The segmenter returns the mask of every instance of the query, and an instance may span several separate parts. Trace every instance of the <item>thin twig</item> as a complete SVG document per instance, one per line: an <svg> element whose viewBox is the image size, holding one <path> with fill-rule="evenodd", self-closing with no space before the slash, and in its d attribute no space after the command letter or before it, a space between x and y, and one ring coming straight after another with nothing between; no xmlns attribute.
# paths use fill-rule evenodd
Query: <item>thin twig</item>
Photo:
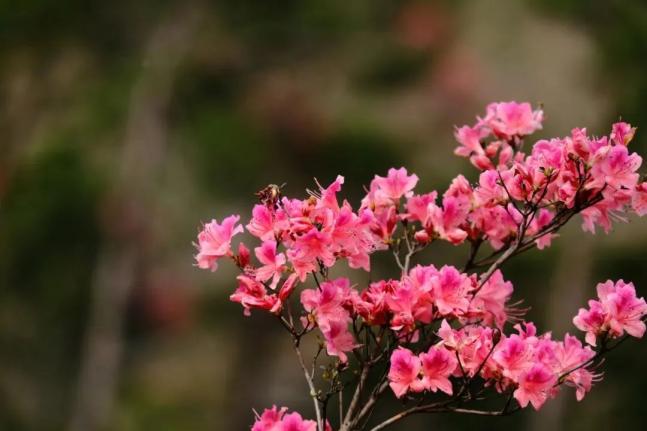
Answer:
<svg viewBox="0 0 647 431"><path fill-rule="evenodd" d="M317 421L317 427L319 431L324 431L324 424L322 416L316 389L313 379L312 375L308 371L303 358L301 351L300 351L298 339L295 338L293 345L296 354L300 365L302 369L307 383L310 391L310 395L313 400Z"/></svg>

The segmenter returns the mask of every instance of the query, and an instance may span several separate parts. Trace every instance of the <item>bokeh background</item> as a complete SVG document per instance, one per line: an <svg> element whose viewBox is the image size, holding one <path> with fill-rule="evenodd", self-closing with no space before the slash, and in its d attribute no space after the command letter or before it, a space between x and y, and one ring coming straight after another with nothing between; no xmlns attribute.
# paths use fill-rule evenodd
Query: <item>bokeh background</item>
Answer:
<svg viewBox="0 0 647 431"><path fill-rule="evenodd" d="M327 184L339 173L346 176L345 195L355 202L372 175L402 165L421 176L420 189L443 189L459 171L474 173L466 161L453 157L452 125L470 123L489 101L524 100L545 106L546 123L539 136L567 135L574 126L585 126L593 134L604 135L619 116L639 127L633 149L647 155L647 135L642 128L647 118L647 4L640 0L486 0L464 1L324 0L259 1L247 0L143 0L137 1L25 0L0 2L0 429L12 431L245 430L253 420L252 412L278 403L312 416L304 385L286 338L274 322L258 312L248 319L227 299L234 286L232 268L224 263L215 275L192 267L193 241L201 222L242 211L246 220L256 191L270 183L284 184L286 193L301 196L314 177ZM570 320L600 280L621 277L635 282L641 294L647 295L646 220L618 224L613 235L587 235L574 222L550 250L523 255L506 268L520 298L533 307L528 317L559 336L572 329ZM582 404L568 390L537 414L529 410L505 419L450 416L413 417L392 429L573 430L642 429L647 423L647 342L630 342L607 359L607 374ZM459 262L467 250L446 245L421 256L424 261ZM375 417L387 416L393 405L385 402ZM386 277L393 268L384 264L378 268Z"/></svg>

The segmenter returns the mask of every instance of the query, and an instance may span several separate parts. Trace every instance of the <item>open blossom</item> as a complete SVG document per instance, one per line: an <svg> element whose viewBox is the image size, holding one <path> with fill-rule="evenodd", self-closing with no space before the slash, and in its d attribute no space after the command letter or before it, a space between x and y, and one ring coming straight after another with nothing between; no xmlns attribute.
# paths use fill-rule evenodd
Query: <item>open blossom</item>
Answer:
<svg viewBox="0 0 647 431"><path fill-rule="evenodd" d="M593 166L591 174L592 178L587 185L588 188L602 188L605 184L613 190L622 189L633 189L636 185L640 175L636 172L642 162L642 158L635 153L630 153L627 147L620 145L614 145L605 148L597 157L599 158Z"/></svg>
<svg viewBox="0 0 647 431"><path fill-rule="evenodd" d="M406 205L407 212L406 215L407 219L414 222L418 220L424 227L427 223L428 217L428 211L429 205L435 203L437 196L437 192L433 191L422 195L413 195L408 198Z"/></svg>
<svg viewBox="0 0 647 431"><path fill-rule="evenodd" d="M249 315L252 308L257 308L267 310L273 313L280 311L281 305L281 301L274 295L268 295L267 290L263 284L245 275L241 275L237 277L238 283L238 289L229 297L231 301L240 303L244 308L245 315Z"/></svg>
<svg viewBox="0 0 647 431"><path fill-rule="evenodd" d="M593 300L589 300L588 305L589 305L589 309L580 308L578 313L573 320L574 325L579 329L586 332L586 342L591 345L595 346L597 335L602 333L607 318L605 309L599 301Z"/></svg>
<svg viewBox="0 0 647 431"><path fill-rule="evenodd" d="M340 278L335 280L321 283L321 289L306 289L301 294L301 302L305 310L313 315L325 339L328 354L339 357L342 362L347 362L346 352L351 351L357 344L347 327L351 322L350 314L345 307L350 306L352 299L348 278Z"/></svg>
<svg viewBox="0 0 647 431"><path fill-rule="evenodd" d="M322 321L318 322L319 327L323 335L326 342L326 350L329 356L338 356L342 363L346 363L348 359L346 352L352 351L356 347L358 346L353 336L347 328L350 323L350 319L327 319Z"/></svg>
<svg viewBox="0 0 647 431"><path fill-rule="evenodd" d="M514 380L517 380L521 373L527 370L532 366L534 361L532 348L526 340L518 335L514 334L500 342L492 356L493 361L501 367L504 376Z"/></svg>
<svg viewBox="0 0 647 431"><path fill-rule="evenodd" d="M626 146L633 139L636 129L636 128L625 122L613 123L612 130L610 137L616 145L622 145Z"/></svg>
<svg viewBox="0 0 647 431"><path fill-rule="evenodd" d="M408 392L420 392L424 390L424 385L420 377L422 365L420 359L410 350L403 347L400 347L392 353L390 360L390 367L388 375L389 385L397 398L400 398Z"/></svg>
<svg viewBox="0 0 647 431"><path fill-rule="evenodd" d="M387 296L387 303L389 307L389 311L393 314L390 324L391 329L400 333L406 333L415 331L416 321L416 316L420 316L421 311L426 314L428 323L431 319L431 303L428 296L425 295L409 283L401 283L397 282L392 284L395 288L393 293Z"/></svg>
<svg viewBox="0 0 647 431"><path fill-rule="evenodd" d="M525 407L530 403L538 411L551 394L553 387L557 380L556 375L547 367L541 363L537 363L531 368L520 375L518 388L514 391L513 395L521 407Z"/></svg>
<svg viewBox="0 0 647 431"><path fill-rule="evenodd" d="M469 303L470 313L479 317L487 324L495 323L497 327L501 329L507 320L506 303L510 298L513 292L513 287L511 282L504 280L500 270L496 270L483 285L474 296Z"/></svg>
<svg viewBox="0 0 647 431"><path fill-rule="evenodd" d="M512 101L508 102L493 103L487 106L486 117L481 121L491 128L496 135L504 137L508 139L514 136L522 136L529 135L542 128L543 115L543 111L540 109L533 111L530 103L519 103Z"/></svg>
<svg viewBox="0 0 647 431"><path fill-rule="evenodd" d="M315 421L311 420L304 420L300 414L296 412L286 414L288 408L284 407L280 409L273 405L272 409L265 409L261 416L257 418L256 422L252 426L251 431L317 431L317 425ZM327 423L326 431L331 431L330 427Z"/></svg>
<svg viewBox="0 0 647 431"><path fill-rule="evenodd" d="M647 313L647 304L643 298L637 298L633 283L625 283L622 279L615 283L611 280L598 284L597 289L599 301L589 300L589 309L580 309L577 316L573 320L574 325L579 329L586 332L586 342L592 345L596 345L596 337L606 332L613 338L621 336L626 332L633 337L640 338L644 335L646 328L643 318Z"/></svg>
<svg viewBox="0 0 647 431"><path fill-rule="evenodd" d="M217 260L231 253L231 240L234 235L243 232L243 227L237 224L240 218L237 214L224 218L220 225L215 219L206 224L198 236L198 253L196 257L197 266L202 269L210 269L214 272L217 268Z"/></svg>
<svg viewBox="0 0 647 431"><path fill-rule="evenodd" d="M328 233L320 231L316 227L312 227L309 231L295 240L293 245L288 250L288 257L300 279L304 281L308 274L317 268L317 258L325 265L329 267L333 265L335 261L335 257L329 246L331 239Z"/></svg>
<svg viewBox="0 0 647 431"><path fill-rule="evenodd" d="M590 390L595 379L600 377L581 365L586 363L595 356L595 352L588 346L583 347L579 339L566 333L563 343L556 343L554 350L554 355L559 374L562 374L571 371L566 377L565 383L576 388L576 400L581 401L585 395Z"/></svg>
<svg viewBox="0 0 647 431"><path fill-rule="evenodd" d="M460 362L461 368L455 372L462 374L463 370L468 376L474 376L479 370L483 370L483 366L487 360L491 355L494 344L494 332L492 328L474 324L464 326L459 329L453 329L445 318L442 320L438 333L444 346L457 353Z"/></svg>
<svg viewBox="0 0 647 431"><path fill-rule="evenodd" d="M460 199L450 196L443 197L443 206L441 208L432 203L429 207L429 220L431 225L440 238L456 245L461 243L467 238L467 232L461 228L468 216L469 208Z"/></svg>
<svg viewBox="0 0 647 431"><path fill-rule="evenodd" d="M467 294L472 288L472 280L466 275L461 273L454 267L445 264L438 272L438 275L434 278L432 291L435 302L439 312L444 315L455 313L461 313L466 311L469 305Z"/></svg>
<svg viewBox="0 0 647 431"><path fill-rule="evenodd" d="M440 390L449 395L453 393L451 381L449 379L456 369L458 364L455 356L444 347L432 347L425 353L420 354L420 359L422 367L423 379L422 383L425 389L434 392Z"/></svg>
<svg viewBox="0 0 647 431"><path fill-rule="evenodd" d="M257 269L255 274L257 280L262 281L272 280L270 287L274 289L281 277L282 273L286 268L286 259L284 253L277 253L277 242L270 240L265 242L259 247L255 248L255 252L257 259L264 265Z"/></svg>
<svg viewBox="0 0 647 431"><path fill-rule="evenodd" d="M625 283L622 279L614 283L610 280L597 286L598 296L607 314L607 321L610 332L613 336L621 336L625 331L631 336L641 338L645 332L645 324L642 319L647 313L647 305L644 298L637 298L633 283Z"/></svg>
<svg viewBox="0 0 647 431"><path fill-rule="evenodd" d="M375 199L379 202L383 202L384 198L390 200L393 202L397 201L402 197L409 197L411 192L418 182L418 178L416 174L408 175L407 170L403 168L398 169L390 168L386 177L381 177L376 175L371 184L371 191L373 191L375 195Z"/></svg>
<svg viewBox="0 0 647 431"><path fill-rule="evenodd" d="M387 298L392 290L388 282L384 280L372 283L365 289L360 292L353 291L351 295L353 307L357 314L361 316L364 321L371 325L381 325L386 323L390 310L387 302Z"/></svg>

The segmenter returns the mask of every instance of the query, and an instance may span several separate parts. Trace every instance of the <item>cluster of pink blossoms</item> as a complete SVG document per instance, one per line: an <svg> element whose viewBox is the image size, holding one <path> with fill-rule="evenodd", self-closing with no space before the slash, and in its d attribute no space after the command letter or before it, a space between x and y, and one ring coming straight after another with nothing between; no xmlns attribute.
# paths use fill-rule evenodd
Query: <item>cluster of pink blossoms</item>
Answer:
<svg viewBox="0 0 647 431"><path fill-rule="evenodd" d="M606 282L598 284L597 289L599 300L589 300L589 310L581 308L573 321L574 325L579 329L586 332L586 342L595 347L598 336L609 334L614 337L622 336L625 332L634 337L640 338L644 335L646 327L642 318L647 312L647 304L643 298L637 298L633 283L625 283L622 279L616 283L610 280Z"/></svg>
<svg viewBox="0 0 647 431"><path fill-rule="evenodd" d="M481 170L478 187L472 192L468 185L452 195L472 197L472 211L467 217L470 226L474 226L486 233L493 246L498 248L504 243L507 234L513 232L521 217L518 206L510 204L516 202L531 203L541 208L527 234L531 235L553 221L562 208L570 209L580 207L584 229L594 233L596 224L608 232L611 227L611 216L622 220L622 215L628 207L641 216L647 213L647 185L639 180L638 170L643 160L638 154L629 152L628 146L636 130L625 122L615 123L609 136L598 138L586 136L586 129L578 128L572 130L571 136L537 141L528 156L520 150L522 139L541 127L542 110L533 111L528 103L509 102L489 104L486 116L474 125L457 128L455 135L460 145L456 150L457 155L468 157L474 166ZM545 235L538 244L539 248L550 243L550 235ZM596 202L590 202L591 196L597 196ZM581 208L588 200L591 204Z"/></svg>
<svg viewBox="0 0 647 431"><path fill-rule="evenodd" d="M403 168L389 170L386 176L375 176L357 210L347 201L337 199L345 178L340 176L303 199L284 198L276 185L259 192L260 201L253 209L245 230L260 242L252 251L241 241L234 253L231 238L243 232L238 214L206 224L198 237L197 267L215 270L220 259L231 258L241 271L231 300L242 305L247 316L253 308L274 313L294 338L297 349L301 337L318 328L327 354L336 358L339 373L352 366L351 356L363 363L391 362L384 383L399 399L439 391L451 397L464 397L467 385L477 378L485 387L514 398L521 408L531 404L537 410L564 385L573 386L580 401L599 375L591 368L599 352L567 333L563 340L554 340L550 332L539 336L533 323L520 323L523 312L509 303L514 288L498 269L507 259L530 248L548 247L559 229L576 214L582 215L584 229L593 232L597 225L609 232L612 219L621 220L629 210L641 216L647 213L647 184L639 179L640 156L627 150L636 129L625 123L615 123L609 136L587 137L585 129L574 129L569 137L537 141L527 154L522 151L524 138L542 127L543 112L525 103L492 103L474 126L457 127L455 135L460 145L455 154L466 157L481 171L475 185L462 175L455 177L440 199L438 192L415 193L418 177ZM573 321L577 328L586 332L586 342L593 347L600 339L605 349L608 342L624 335L643 337L647 305L630 283L611 281L598 285L599 300L589 300L589 309L581 309ZM402 273L397 277L354 286L347 277L328 278L328 270L341 260L353 269L370 270L372 253L391 251ZM470 256L462 271L453 266L411 265L411 258L436 241L470 245ZM325 417L311 422L277 407L264 412L252 429L256 431L319 430L330 429ZM363 412L350 411L344 421L340 416L340 429L354 429L362 419ZM295 317L287 305L299 285L308 283L299 296L302 311ZM490 244L490 254L479 258L482 245ZM505 335L506 323L513 322L516 333ZM328 401L315 394L315 407ZM314 378L304 369L308 382Z"/></svg>
<svg viewBox="0 0 647 431"><path fill-rule="evenodd" d="M266 409L257 419L250 431L317 431L317 423L312 420L304 420L299 413L295 412L287 414L287 408L284 407L280 409L273 405L272 409ZM332 431L328 423L325 431Z"/></svg>
<svg viewBox="0 0 647 431"><path fill-rule="evenodd" d="M590 389L597 375L585 367L577 368L592 359L596 354L590 347L585 346L575 337L566 334L563 341L552 340L550 332L537 337L535 324L529 323L514 325L519 334L503 336L495 329L478 325L467 325L455 330L444 319L438 332L441 340L426 353L416 356L408 349L400 348L391 355L390 384L397 397L402 397L408 392L435 391L439 389L451 396L453 391L449 377L474 379L477 375L501 393L512 390L512 394L522 408L530 404L538 410L548 398L556 395L560 389L557 383L563 377L563 383L576 387L576 397L580 401Z"/></svg>

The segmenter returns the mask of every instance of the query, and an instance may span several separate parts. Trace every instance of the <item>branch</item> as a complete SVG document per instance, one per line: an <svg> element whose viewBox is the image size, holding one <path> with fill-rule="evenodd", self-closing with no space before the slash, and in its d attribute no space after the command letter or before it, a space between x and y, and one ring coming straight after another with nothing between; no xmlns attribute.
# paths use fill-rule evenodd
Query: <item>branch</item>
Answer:
<svg viewBox="0 0 647 431"><path fill-rule="evenodd" d="M342 425L340 429L348 429L353 420L353 416L358 406L362 391L370 370L369 368L369 364L365 363L362 369L353 397L349 406L347 410L346 415L343 419Z"/></svg>
<svg viewBox="0 0 647 431"><path fill-rule="evenodd" d="M313 402L315 409L317 421L317 427L319 431L324 431L324 424L318 399L317 394L312 375L308 371L299 348L299 339L295 337L293 344L294 349L303 372L310 391L310 395L313 400Z"/></svg>

